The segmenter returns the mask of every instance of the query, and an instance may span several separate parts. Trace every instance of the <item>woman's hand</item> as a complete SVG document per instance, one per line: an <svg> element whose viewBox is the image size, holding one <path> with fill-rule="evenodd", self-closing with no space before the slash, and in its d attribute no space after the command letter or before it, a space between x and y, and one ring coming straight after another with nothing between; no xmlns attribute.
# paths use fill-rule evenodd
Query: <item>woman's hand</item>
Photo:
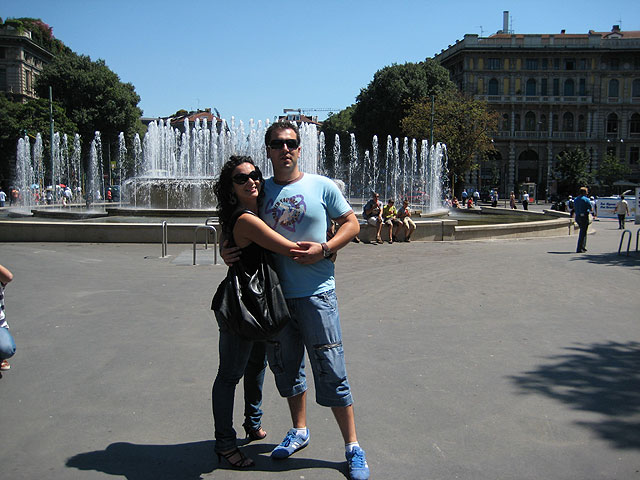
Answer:
<svg viewBox="0 0 640 480"><path fill-rule="evenodd" d="M289 250L294 261L300 264L308 265L313 264L323 259L324 259L324 252L320 243L313 242L297 242L298 248Z"/></svg>

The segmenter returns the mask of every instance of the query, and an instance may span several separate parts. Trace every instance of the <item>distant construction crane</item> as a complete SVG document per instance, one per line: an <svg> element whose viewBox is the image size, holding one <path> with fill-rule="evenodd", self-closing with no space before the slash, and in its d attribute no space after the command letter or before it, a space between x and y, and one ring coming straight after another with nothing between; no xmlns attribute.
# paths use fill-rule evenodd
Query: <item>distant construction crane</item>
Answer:
<svg viewBox="0 0 640 480"><path fill-rule="evenodd" d="M338 112L342 110L342 108L336 108L320 107L318 108L308 107L306 108L300 108L294 109L288 108L283 110L285 114L292 112L297 112L300 114L305 114L313 112Z"/></svg>

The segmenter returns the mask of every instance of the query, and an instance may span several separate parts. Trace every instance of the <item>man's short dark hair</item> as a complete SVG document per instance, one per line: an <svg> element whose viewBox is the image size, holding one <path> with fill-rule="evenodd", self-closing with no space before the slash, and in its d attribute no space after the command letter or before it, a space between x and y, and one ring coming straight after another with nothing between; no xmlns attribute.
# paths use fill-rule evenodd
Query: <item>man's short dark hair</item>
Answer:
<svg viewBox="0 0 640 480"><path fill-rule="evenodd" d="M295 131L297 140L299 145L301 143L301 139L299 131L297 125L291 122L287 121L279 121L275 122L268 127L265 134L265 145L268 147L271 140L271 135L274 130L279 130L290 129Z"/></svg>

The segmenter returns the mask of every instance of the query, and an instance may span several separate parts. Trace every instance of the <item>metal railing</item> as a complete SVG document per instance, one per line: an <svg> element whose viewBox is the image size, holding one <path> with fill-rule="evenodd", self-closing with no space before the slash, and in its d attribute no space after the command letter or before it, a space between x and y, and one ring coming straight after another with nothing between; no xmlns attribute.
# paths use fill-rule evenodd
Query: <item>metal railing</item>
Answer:
<svg viewBox="0 0 640 480"><path fill-rule="evenodd" d="M162 253L161 258L165 258L167 256L168 246L168 226L167 221L163 221L162 224Z"/></svg>
<svg viewBox="0 0 640 480"><path fill-rule="evenodd" d="M203 230L207 231L207 234L205 236L205 249L208 249L208 241L209 233L213 232L214 238L214 265L218 264L217 263L217 248L218 240L217 231L215 227L211 225L205 224L207 225L201 225L196 227L194 232L193 249L193 265L196 265L196 249L197 237L198 231Z"/></svg>
<svg viewBox="0 0 640 480"><path fill-rule="evenodd" d="M629 235L627 243L626 254L628 257L629 253L631 240L633 236L631 230L625 229L622 233L620 240L618 251L618 255L622 254L621 253L623 242L627 232ZM636 242L635 251L637 252L639 247L640 235L640 227L636 232Z"/></svg>

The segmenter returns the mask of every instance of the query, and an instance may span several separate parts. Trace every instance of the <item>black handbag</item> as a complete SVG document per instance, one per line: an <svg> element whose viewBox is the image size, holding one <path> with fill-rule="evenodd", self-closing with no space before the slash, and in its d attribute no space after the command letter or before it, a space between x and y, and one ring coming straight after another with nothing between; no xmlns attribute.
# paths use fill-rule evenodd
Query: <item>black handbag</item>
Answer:
<svg viewBox="0 0 640 480"><path fill-rule="evenodd" d="M226 278L219 285L213 298L211 306L220 327L246 339L256 341L269 339L276 335L290 320L290 316L278 276L273 265L272 253L260 247L260 261L255 272L247 272L245 266L242 261L235 262L228 270Z"/></svg>

